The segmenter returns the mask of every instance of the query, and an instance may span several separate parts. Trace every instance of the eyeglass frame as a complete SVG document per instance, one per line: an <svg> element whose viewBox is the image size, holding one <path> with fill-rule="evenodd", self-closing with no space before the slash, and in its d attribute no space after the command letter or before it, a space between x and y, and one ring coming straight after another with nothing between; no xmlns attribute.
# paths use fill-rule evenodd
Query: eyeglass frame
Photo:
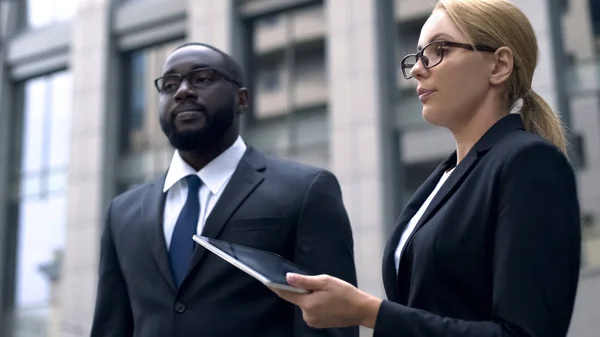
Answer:
<svg viewBox="0 0 600 337"><path fill-rule="evenodd" d="M154 82L155 87L160 94L168 94L171 92L165 92L159 88L159 81L164 78L168 76L179 76L179 83L177 87L171 94L176 93L184 79L190 83L190 85L196 89L204 89L204 87L199 88L193 84L189 81L189 76L190 74L204 70L211 70L217 74L223 79L236 85L240 88L243 88L243 85L238 81L232 78L225 73L213 67L199 67L201 68L196 68L188 72L184 73L171 73L165 74L155 79Z"/></svg>
<svg viewBox="0 0 600 337"><path fill-rule="evenodd" d="M405 70L404 64L407 58L412 57L416 58L415 66L420 59L422 64L426 69L430 69L438 65L443 61L445 49L441 49L441 54L439 62L433 65L429 66L425 64L424 59L423 51L428 47L433 44L440 44L440 47L449 47L460 48L473 51L490 52L495 52L499 49L483 45L478 44L474 45L463 43L441 40L437 40L428 43L416 53L406 55L401 61L400 66L402 71L403 77L407 80L411 79L412 75L407 76Z"/></svg>

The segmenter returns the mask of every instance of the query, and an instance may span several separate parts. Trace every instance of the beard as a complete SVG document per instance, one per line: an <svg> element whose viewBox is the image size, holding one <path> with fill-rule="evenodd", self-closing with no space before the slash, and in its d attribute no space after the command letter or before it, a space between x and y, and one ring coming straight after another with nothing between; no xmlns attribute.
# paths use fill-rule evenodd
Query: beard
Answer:
<svg viewBox="0 0 600 337"><path fill-rule="evenodd" d="M222 108L213 115L205 114L205 122L204 126L196 130L178 131L174 123L174 117L168 120L162 117L160 119L160 125L162 130L167 137L171 145L175 148L182 151L204 150L212 148L224 135L230 129L234 121L235 110L228 107L229 108Z"/></svg>

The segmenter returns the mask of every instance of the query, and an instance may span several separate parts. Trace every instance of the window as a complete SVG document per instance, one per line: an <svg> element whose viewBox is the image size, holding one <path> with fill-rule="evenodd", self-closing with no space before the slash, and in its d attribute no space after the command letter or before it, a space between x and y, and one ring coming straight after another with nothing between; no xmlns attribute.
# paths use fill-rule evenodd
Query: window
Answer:
<svg viewBox="0 0 600 337"><path fill-rule="evenodd" d="M153 83L154 79L160 76L163 65L167 57L183 41L177 41L134 51L124 55L124 70L122 78L124 82L124 91L125 95L122 106L121 135L119 150L121 159L119 163L118 191L121 192L125 190L154 178L166 170L170 162L173 153L173 149L164 135L160 127L158 111L158 94Z"/></svg>
<svg viewBox="0 0 600 337"><path fill-rule="evenodd" d="M46 0L27 0L26 4L27 8L27 19L28 27L36 28L48 25L57 22L64 21L73 17L78 9L78 0L54 0L50 1Z"/></svg>
<svg viewBox="0 0 600 337"><path fill-rule="evenodd" d="M328 89L326 76L325 47L326 42L323 36L318 34L308 36L302 34L311 24L311 17L304 15L294 15L307 9L302 8L259 19L253 23L254 44L250 62L249 81L254 81L254 89L250 93L251 115L245 128L244 137L249 144L266 153L289 158L310 164L327 167L329 159L329 126L327 114ZM287 38L272 40L277 42L270 43L268 48L260 49L261 28L276 18L281 21L293 20L293 24L283 25L277 29L278 36ZM324 9L322 4L312 8L321 13Z"/></svg>
<svg viewBox="0 0 600 337"><path fill-rule="evenodd" d="M18 238L17 245L14 327L16 336L42 336L51 335L52 317L57 308L53 295L57 290L57 281L60 276L62 250L65 244L65 235L67 216L67 175L69 163L71 120L71 78L69 72L62 72L30 80L24 83L24 112L22 121L20 161L16 172L13 198L12 202L17 213Z"/></svg>
<svg viewBox="0 0 600 337"><path fill-rule="evenodd" d="M598 38L600 37L600 3L596 0L588 0L589 4L589 12L591 17L593 34Z"/></svg>
<svg viewBox="0 0 600 337"><path fill-rule="evenodd" d="M290 116L282 116L275 118L266 119L254 124L244 135L245 140L261 151L272 155L281 156L322 167L328 167L329 154L328 149L329 125L325 108L316 108L308 110L296 112L292 122L290 122Z"/></svg>
<svg viewBox="0 0 600 337"><path fill-rule="evenodd" d="M131 85L130 89L131 91L131 95L129 101L130 104L129 109L130 114L129 125L131 130L141 130L143 126L143 119L145 114L144 112L146 100L145 80L147 80L144 67L146 58L143 52L132 53L130 60L131 62L131 75L130 79Z"/></svg>
<svg viewBox="0 0 600 337"><path fill-rule="evenodd" d="M588 0L589 4L589 9L591 24L592 34L594 39L595 45L596 51L595 49L596 55L600 55L600 1L596 0Z"/></svg>
<svg viewBox="0 0 600 337"><path fill-rule="evenodd" d="M281 16L278 14L271 14L273 15L268 15L260 18L256 20L256 24L261 26L268 27L272 27L280 23L281 21Z"/></svg>
<svg viewBox="0 0 600 337"><path fill-rule="evenodd" d="M444 157L439 157L441 158L404 164L405 168L405 183L403 197L404 200L409 200L416 193L419 188L426 180L435 170L446 158Z"/></svg>
<svg viewBox="0 0 600 337"><path fill-rule="evenodd" d="M272 92L278 90L280 87L280 75L278 70L277 69L273 69L271 70L265 70L261 74L262 81L261 82L261 88L266 92Z"/></svg>
<svg viewBox="0 0 600 337"><path fill-rule="evenodd" d="M20 164L15 173L15 184L17 184L13 190L17 190L20 198L44 196L54 193L59 193L65 189L68 170L71 109L70 105L71 93L71 78L69 73L64 72L30 80L24 84L24 111L22 133L22 150Z"/></svg>

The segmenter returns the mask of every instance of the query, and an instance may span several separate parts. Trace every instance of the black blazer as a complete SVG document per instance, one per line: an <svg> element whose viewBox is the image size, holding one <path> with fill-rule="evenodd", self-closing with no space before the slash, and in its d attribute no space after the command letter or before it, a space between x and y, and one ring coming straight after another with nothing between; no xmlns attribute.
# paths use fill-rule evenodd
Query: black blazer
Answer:
<svg viewBox="0 0 600 337"><path fill-rule="evenodd" d="M310 329L303 320L301 311L278 297L261 283L202 248L196 249L190 270L180 289L176 289L170 271L162 223L165 195L162 190L166 174L155 180L116 197L109 205L106 225L102 237L97 298L91 337L172 337L211 336L228 337L255 336L259 337L324 336L358 337L358 327L322 330ZM207 220L202 235L273 252L293 261L311 272L332 274L356 285L352 232L343 203L339 184L334 175L327 171L280 159L269 157L249 148Z"/></svg>
<svg viewBox="0 0 600 337"><path fill-rule="evenodd" d="M399 217L396 227L386 246L383 261L383 280L388 299L381 305L373 336L432 337L502 337L510 336L535 337L566 337L572 313L580 269L580 213L574 172L564 155L555 147L537 135L525 131L520 115L512 114L501 119L482 137L455 169L433 199L404 248L397 276L394 261L394 254L404 228L432 191L445 171L455 165L456 155L452 155L439 166L418 190Z"/></svg>

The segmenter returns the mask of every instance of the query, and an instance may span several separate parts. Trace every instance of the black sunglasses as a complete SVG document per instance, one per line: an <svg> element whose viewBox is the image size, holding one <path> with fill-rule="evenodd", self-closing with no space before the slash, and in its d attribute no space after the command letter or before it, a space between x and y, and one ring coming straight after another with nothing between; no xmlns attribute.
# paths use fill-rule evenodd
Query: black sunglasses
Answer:
<svg viewBox="0 0 600 337"><path fill-rule="evenodd" d="M445 48L450 47L467 49L468 50L486 52L494 52L499 48L495 48L483 45L477 45L473 46L469 44L446 41L433 41L424 46L421 50L414 54L405 55L401 62L401 67L403 75L405 79L410 79L413 77L410 73L411 69L415 66L419 59L420 59L423 65L427 70L434 67L442 62L444 55Z"/></svg>
<svg viewBox="0 0 600 337"><path fill-rule="evenodd" d="M226 74L214 68L208 67L201 68L198 68L186 73L172 73L166 74L158 78L154 82L155 86L159 93L173 94L178 90L183 80L186 79L193 88L200 89L204 89L221 79L223 79L232 83L241 88L243 86L237 80L233 79Z"/></svg>

